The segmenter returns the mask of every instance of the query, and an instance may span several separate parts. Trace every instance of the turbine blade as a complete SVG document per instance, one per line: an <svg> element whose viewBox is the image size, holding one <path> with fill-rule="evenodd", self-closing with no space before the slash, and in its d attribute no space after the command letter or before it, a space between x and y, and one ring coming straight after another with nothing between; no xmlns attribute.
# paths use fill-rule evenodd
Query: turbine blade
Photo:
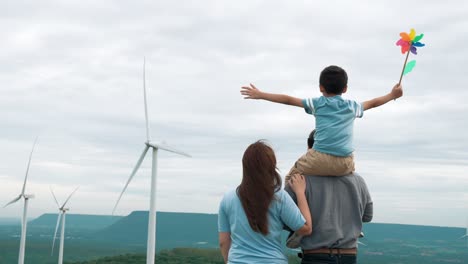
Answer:
<svg viewBox="0 0 468 264"><path fill-rule="evenodd" d="M38 138L36 137L30 154L28 163L26 173L24 182L21 194L24 195L26 186L27 179L29 171L32 155Z"/></svg>
<svg viewBox="0 0 468 264"><path fill-rule="evenodd" d="M20 193L20 195L5 205L3 208L7 207L7 206L16 202L21 199L22 195Z"/></svg>
<svg viewBox="0 0 468 264"><path fill-rule="evenodd" d="M169 146L165 144L159 144L151 142L149 145L162 150L166 150L166 151L174 153L188 157L192 157L192 156L188 154L173 147Z"/></svg>
<svg viewBox="0 0 468 264"><path fill-rule="evenodd" d="M61 213L59 212L58 214L56 226L53 238L52 248L51 253L51 257L53 254L55 243L56 237L58 230L60 222L61 217Z"/></svg>
<svg viewBox="0 0 468 264"><path fill-rule="evenodd" d="M467 235L464 235L459 238L460 239L464 239L462 238L468 237L468 233Z"/></svg>
<svg viewBox="0 0 468 264"><path fill-rule="evenodd" d="M359 241L356 243L363 245L363 246L367 246L367 245Z"/></svg>
<svg viewBox="0 0 468 264"><path fill-rule="evenodd" d="M141 165L142 162L150 146L146 145L143 151L138 160L136 165L133 170L129 178L120 195L113 209L112 214L113 215L124 193L132 179Z"/></svg>
<svg viewBox="0 0 468 264"><path fill-rule="evenodd" d="M75 192L80 188L78 187L76 188L75 189L72 193L71 193L62 206L62 209L70 199Z"/></svg>
<svg viewBox="0 0 468 264"><path fill-rule="evenodd" d="M149 127L148 116L147 102L146 85L145 68L145 59L144 57L143 68L143 82L144 102L146 127L147 142L148 141L149 143L150 139Z"/></svg>
<svg viewBox="0 0 468 264"><path fill-rule="evenodd" d="M52 194L58 208L60 208L60 206L56 197L52 189L53 188L49 186L49 188Z"/></svg>

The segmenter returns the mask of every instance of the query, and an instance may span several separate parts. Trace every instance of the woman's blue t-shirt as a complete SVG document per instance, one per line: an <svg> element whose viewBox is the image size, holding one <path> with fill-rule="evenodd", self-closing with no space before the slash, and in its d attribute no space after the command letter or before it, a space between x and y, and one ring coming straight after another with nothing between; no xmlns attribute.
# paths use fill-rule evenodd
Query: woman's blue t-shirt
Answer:
<svg viewBox="0 0 468 264"><path fill-rule="evenodd" d="M305 220L300 211L290 196L283 190L276 192L275 197L270 206L268 214L269 234L265 236L263 234L253 231L249 224L240 200L235 190L226 193L223 198L220 204L218 218L218 232L229 232L231 237L231 245L228 257L228 263L236 264L239 263L279 263L283 264L288 262L283 250L284 248L281 241L281 234L284 224L294 230L298 230L305 224Z"/></svg>

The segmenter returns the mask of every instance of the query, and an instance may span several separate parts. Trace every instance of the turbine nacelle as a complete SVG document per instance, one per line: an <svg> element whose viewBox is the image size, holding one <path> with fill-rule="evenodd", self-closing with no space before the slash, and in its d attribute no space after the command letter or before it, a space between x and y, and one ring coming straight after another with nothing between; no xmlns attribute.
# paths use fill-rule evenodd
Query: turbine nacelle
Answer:
<svg viewBox="0 0 468 264"><path fill-rule="evenodd" d="M144 143L150 147L157 149L159 149L174 153L182 155L188 157L192 157L192 156L171 146L170 146L163 142L156 142L148 141Z"/></svg>
<svg viewBox="0 0 468 264"><path fill-rule="evenodd" d="M31 199L35 198L35 195L33 194L26 194L22 196L26 199Z"/></svg>

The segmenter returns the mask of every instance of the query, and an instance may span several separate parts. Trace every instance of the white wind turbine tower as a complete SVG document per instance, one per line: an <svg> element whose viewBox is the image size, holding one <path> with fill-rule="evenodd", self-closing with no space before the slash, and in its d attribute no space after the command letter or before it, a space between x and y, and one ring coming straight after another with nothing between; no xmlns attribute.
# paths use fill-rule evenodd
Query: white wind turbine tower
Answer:
<svg viewBox="0 0 468 264"><path fill-rule="evenodd" d="M50 188L51 192L60 212L58 214L57 222L53 239L51 255L52 257L55 244L55 240L56 238L59 225L61 225L60 243L58 264L62 264L63 262L64 237L65 225L65 219L66 213L69 209L70 208L65 208L65 206L70 199L73 194L77 191L79 187L77 187L68 197L61 207L60 206L56 197L52 189L53 188ZM61 219L61 224L60 222Z"/></svg>
<svg viewBox="0 0 468 264"><path fill-rule="evenodd" d="M466 230L465 233L466 231L465 235L462 236L458 239L465 239L467 242L466 241L467 247L468 248L468 219L467 222Z"/></svg>
<svg viewBox="0 0 468 264"><path fill-rule="evenodd" d="M368 246L364 243L359 241L359 238L363 238L365 236L363 232L360 232L360 234L358 238L357 243L358 244L365 246Z"/></svg>
<svg viewBox="0 0 468 264"><path fill-rule="evenodd" d="M28 203L29 199L35 198L33 194L25 194L26 185L30 166L32 155L37 141L37 137L36 137L30 154L26 172L25 179L24 181L22 190L20 195L14 199L4 206L4 208L11 204L15 203L16 202L22 198L24 198L24 206L22 219L21 232L20 245L18 262L19 264L23 264L24 263L25 251L26 233L27 229L27 215Z"/></svg>
<svg viewBox="0 0 468 264"><path fill-rule="evenodd" d="M147 141L145 142L145 146L142 153L139 158L136 165L131 173L129 178L120 195L113 209L113 215L119 202L132 179L138 170L150 147L152 150L152 163L151 186L150 205L148 227L147 254L146 264L154 264L156 244L156 198L157 176L157 156L158 150L163 150L188 157L192 157L190 155L178 150L163 143L158 143L151 141L150 137L148 117L145 76L145 59L143 65L143 83L144 105L146 125L146 131Z"/></svg>

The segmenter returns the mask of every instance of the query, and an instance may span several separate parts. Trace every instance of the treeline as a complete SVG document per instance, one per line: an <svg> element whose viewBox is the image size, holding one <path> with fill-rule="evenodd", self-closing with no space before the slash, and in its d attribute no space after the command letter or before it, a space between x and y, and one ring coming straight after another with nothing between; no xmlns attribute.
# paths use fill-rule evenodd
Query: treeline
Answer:
<svg viewBox="0 0 468 264"><path fill-rule="evenodd" d="M200 264L204 263L209 264L223 264L224 262L219 250L213 249L182 248L178 248L170 250L164 250L157 254L156 259L156 263L173 264L185 263L196 264ZM146 254L126 254L122 255L110 257L106 257L94 260L79 262L67 263L70 264L142 264L146 263Z"/></svg>
<svg viewBox="0 0 468 264"><path fill-rule="evenodd" d="M219 249L210 249L188 248L177 248L170 250L162 250L156 257L156 263L161 264L225 264L220 253ZM99 259L81 262L65 262L68 264L142 264L146 263L146 254L126 254L117 256L100 258ZM294 257L290 257L289 263L301 263Z"/></svg>

